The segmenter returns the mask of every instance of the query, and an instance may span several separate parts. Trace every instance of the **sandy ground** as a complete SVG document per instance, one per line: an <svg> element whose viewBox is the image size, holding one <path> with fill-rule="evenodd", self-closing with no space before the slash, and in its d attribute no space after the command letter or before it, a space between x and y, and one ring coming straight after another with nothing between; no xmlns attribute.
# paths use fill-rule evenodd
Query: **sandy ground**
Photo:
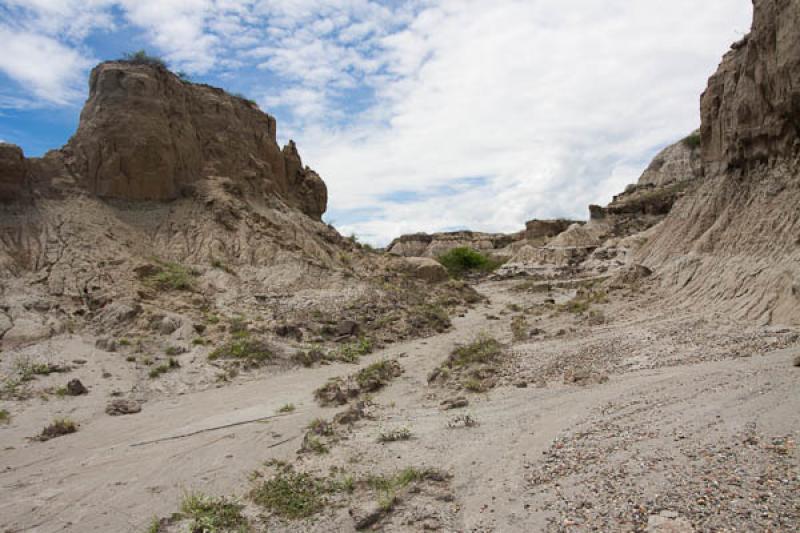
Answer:
<svg viewBox="0 0 800 533"><path fill-rule="evenodd" d="M500 372L499 386L484 394L465 393L427 384L427 375L457 346L484 332L511 346L511 304L534 307L545 296L512 291L513 281L478 286L491 301L455 319L449 333L394 345L363 359L361 365L386 358L397 358L405 373L371 398L373 419L361 421L324 456L296 456L307 424L316 417L329 418L342 409L318 407L311 393L330 378L353 373L358 367L340 364L240 379L218 388L152 394L139 414L111 418L102 412L112 391L135 389L137 381L123 373L119 355L103 354L76 338L55 339L50 346L88 362L71 373L92 388L87 396L0 402L12 415L11 423L0 427L0 524L3 531L144 531L153 516L168 516L177 510L183 493L196 489L212 495L244 496L249 474L270 458L292 461L303 470L324 472L333 465L346 466L355 475L395 471L408 466L439 468L451 474L447 498L401 500L379 527L393 531L417 531L426 528L450 531L642 531L690 530L796 531L800 526L800 456L794 446L800 435L800 369L791 365L798 350L796 332L737 324L718 316L655 314L638 298L615 298L601 307L608 320L592 326L570 315L538 315L529 322L544 332L534 339L513 344ZM353 521L344 507L305 522L277 527L285 530L352 531ZM29 441L55 416L69 416L81 424L78 432L44 442ZM582 386L562 382L565 369L586 364L609 380ZM382 431L408 427L411 440L381 444L375 441ZM441 401L461 394L470 400L466 409L443 411ZM451 421L464 412L478 422L476 427L450 428ZM287 402L297 406L289 415L277 412ZM45 379L65 381L65 374ZM259 418L263 421L231 425Z"/></svg>

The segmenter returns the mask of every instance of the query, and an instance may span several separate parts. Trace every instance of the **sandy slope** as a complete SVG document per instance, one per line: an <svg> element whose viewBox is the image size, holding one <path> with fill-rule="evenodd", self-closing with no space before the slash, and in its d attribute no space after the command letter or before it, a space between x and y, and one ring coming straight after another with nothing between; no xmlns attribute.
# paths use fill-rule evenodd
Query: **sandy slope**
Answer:
<svg viewBox="0 0 800 533"><path fill-rule="evenodd" d="M717 357L671 358L668 366L618 364L618 360L598 357L598 368L612 373L608 383L583 387L567 385L552 377L552 362L537 363L537 348L516 347L506 381L487 394L472 394L467 412L479 422L478 427L450 429L447 424L459 411L442 411L438 405L454 391L426 385L426 376L457 344L469 341L482 330L510 343L508 304L525 299L501 283L480 286L492 302L455 319L450 333L395 345L364 359L364 363L388 357L398 358L406 373L374 397L376 420L361 421L349 437L333 447L329 455L297 459L304 469L323 471L331 465L347 465L354 473L388 472L408 466L434 466L452 473L451 496L431 505L403 501L383 523L386 530L415 531L427 526L452 531L635 530L660 520L649 516L667 510L668 521L688 519L699 529L719 529L792 531L800 527L798 454L792 443L800 438L800 370L791 366L796 347L756 354L727 349L731 346L759 346L731 337L724 351L708 344ZM12 423L0 428L0 525L4 531L142 531L154 515L166 516L176 510L183 491L194 489L217 495L243 495L249 473L270 457L294 461L305 426L316 417L329 418L338 410L315 405L311 392L331 377L354 372L354 366L338 364L314 369L300 369L206 390L156 398L146 403L141 414L113 418L102 414L110 385L100 385L87 396L14 405ZM575 331L564 338L544 340L544 345L576 353L599 337L619 346L619 338L638 339L638 351L671 349L680 343L657 342L642 333L654 322L638 311L597 329L569 323ZM79 432L43 443L27 441L56 414L68 414L82 424ZM289 526L285 529L329 531L354 529L346 509L333 509L320 520ZM149 444L135 444L277 414L279 407L290 402L298 406L295 412L256 422ZM395 427L411 428L413 440L377 445L378 432ZM694 327L709 334L732 326L697 320ZM94 350L73 340L68 346L72 357L91 354ZM510 385L517 373L524 373L532 385L521 389ZM534 386L536 367L541 368L545 386ZM713 460L725 452L728 461Z"/></svg>

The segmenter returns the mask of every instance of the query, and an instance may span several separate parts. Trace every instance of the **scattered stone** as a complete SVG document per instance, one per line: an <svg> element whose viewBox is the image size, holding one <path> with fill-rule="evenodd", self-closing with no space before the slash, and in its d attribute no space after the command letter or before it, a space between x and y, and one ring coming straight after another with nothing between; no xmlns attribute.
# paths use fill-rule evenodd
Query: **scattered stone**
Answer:
<svg viewBox="0 0 800 533"><path fill-rule="evenodd" d="M141 407L140 403L134 400L128 400L121 399L117 400L114 400L109 403L105 410L108 415L115 416L139 413L141 411Z"/></svg>
<svg viewBox="0 0 800 533"><path fill-rule="evenodd" d="M593 371L590 367L569 368L564 375L564 384L577 384L582 386L594 384L599 384L607 382L609 378L607 374L600 372Z"/></svg>
<svg viewBox="0 0 800 533"><path fill-rule="evenodd" d="M181 326L181 322L178 318L169 316L165 316L159 321L157 328L160 333L164 335L168 335L173 333Z"/></svg>
<svg viewBox="0 0 800 533"><path fill-rule="evenodd" d="M193 326L194 331L199 334L203 334L206 330L206 324L196 323Z"/></svg>
<svg viewBox="0 0 800 533"><path fill-rule="evenodd" d="M687 519L681 517L676 513L672 511L663 511L658 515L653 515L649 516L647 524L646 533L693 533L694 529L691 524Z"/></svg>
<svg viewBox="0 0 800 533"><path fill-rule="evenodd" d="M78 396L88 394L88 389L84 386L80 380L76 378L69 381L66 386L67 394L71 396Z"/></svg>
<svg viewBox="0 0 800 533"><path fill-rule="evenodd" d="M296 325L292 324L283 324L285 325L280 325L275 328L275 333L279 336L284 338L289 337L294 339L298 341L302 341L303 337L303 332L301 328Z"/></svg>
<svg viewBox="0 0 800 533"><path fill-rule="evenodd" d="M115 340L104 337L96 339L95 346L96 348L107 352L117 352L117 343Z"/></svg>
<svg viewBox="0 0 800 533"><path fill-rule="evenodd" d="M528 382L525 380L519 380L515 382L515 387L520 388L527 388L528 386Z"/></svg>
<svg viewBox="0 0 800 533"><path fill-rule="evenodd" d="M360 530L368 528L376 524L386 515L388 506L383 506L375 502L369 502L369 503L349 508L349 515L353 518L355 530Z"/></svg>
<svg viewBox="0 0 800 533"><path fill-rule="evenodd" d="M800 367L800 354L799 354L794 357L793 365L796 367Z"/></svg>
<svg viewBox="0 0 800 533"><path fill-rule="evenodd" d="M469 405L469 401L464 397L457 397L444 400L440 404L443 410L449 410L467 407Z"/></svg>
<svg viewBox="0 0 800 533"><path fill-rule="evenodd" d="M336 330L336 334L341 337L352 336L358 335L360 329L358 324L354 321L350 320L346 320L338 323Z"/></svg>
<svg viewBox="0 0 800 533"><path fill-rule="evenodd" d="M83 359L74 359L71 361L75 364L79 365L83 365L87 363L87 360Z"/></svg>

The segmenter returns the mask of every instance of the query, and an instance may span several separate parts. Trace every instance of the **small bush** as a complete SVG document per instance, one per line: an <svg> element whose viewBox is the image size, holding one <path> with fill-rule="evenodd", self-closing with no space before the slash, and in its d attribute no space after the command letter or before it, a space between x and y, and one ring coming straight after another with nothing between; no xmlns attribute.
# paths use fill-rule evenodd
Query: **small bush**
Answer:
<svg viewBox="0 0 800 533"><path fill-rule="evenodd" d="M279 408L278 412L281 413L289 413L295 411L296 408L295 408L294 404L290 403L288 403Z"/></svg>
<svg viewBox="0 0 800 533"><path fill-rule="evenodd" d="M445 364L450 368L457 367L465 367L477 364L486 364L494 361L502 354L502 346L499 341L485 334L480 334L472 343L457 347L451 354Z"/></svg>
<svg viewBox="0 0 800 533"><path fill-rule="evenodd" d="M237 338L219 347L209 354L209 360L226 359L232 359L241 361L253 366L258 366L274 358L274 354L271 348L265 341L256 339L244 338Z"/></svg>
<svg viewBox="0 0 800 533"><path fill-rule="evenodd" d="M306 473L299 473L289 470L283 470L271 478L261 483L251 491L250 498L257 504L280 517L293 520L305 518L314 515L324 507L325 501L324 496L329 490L323 480Z"/></svg>
<svg viewBox="0 0 800 533"><path fill-rule="evenodd" d="M168 69L163 59L157 56L148 55L144 49L133 52L129 52L125 53L120 61L131 64L146 65L164 69Z"/></svg>
<svg viewBox="0 0 800 533"><path fill-rule="evenodd" d="M163 374L180 367L180 363L174 358L170 357L168 361L157 366L153 368L149 371L149 378L156 378Z"/></svg>
<svg viewBox="0 0 800 533"><path fill-rule="evenodd" d="M372 343L367 337L362 337L357 340L343 345L338 349L334 355L333 359L345 362L356 363L359 361L361 356L371 353L372 349Z"/></svg>
<svg viewBox="0 0 800 533"><path fill-rule="evenodd" d="M44 428L38 437L38 440L42 441L46 441L57 437L76 432L78 428L77 424L69 418L61 418L60 419L56 419L49 425Z"/></svg>
<svg viewBox="0 0 800 533"><path fill-rule="evenodd" d="M378 438L378 442L385 443L389 442L402 441L410 440L412 436L411 430L403 426L402 428L390 430L385 432L381 432Z"/></svg>
<svg viewBox="0 0 800 533"><path fill-rule="evenodd" d="M528 339L529 335L528 325L526 317L523 315L518 315L513 318L511 322L511 329L512 333L513 341L520 342Z"/></svg>
<svg viewBox="0 0 800 533"><path fill-rule="evenodd" d="M178 263L156 260L157 265L150 265L139 270L139 275L143 282L155 289L166 291L172 290L179 291L191 291L194 289L195 279L198 275L196 271Z"/></svg>
<svg viewBox="0 0 800 533"><path fill-rule="evenodd" d="M181 506L181 511L194 521L188 529L193 532L212 532L244 529L248 522L246 518L242 513L243 505L225 498L211 498L198 493L192 493L185 496Z"/></svg>
<svg viewBox="0 0 800 533"><path fill-rule="evenodd" d="M444 266L453 277L460 277L472 273L486 273L492 271L502 264L502 263L487 256L469 247L459 247L448 251L437 258L440 263Z"/></svg>
<svg viewBox="0 0 800 533"><path fill-rule="evenodd" d="M689 148L693 150L699 148L701 145L702 140L699 132L695 132L687 136L681 141Z"/></svg>
<svg viewBox="0 0 800 533"><path fill-rule="evenodd" d="M11 420L11 417L10 412L4 409L0 409L0 424L9 424Z"/></svg>
<svg viewBox="0 0 800 533"><path fill-rule="evenodd" d="M355 376L355 380L361 392L373 392L383 387L396 377L402 374L403 370L399 363L395 360L384 360L372 364L358 371Z"/></svg>

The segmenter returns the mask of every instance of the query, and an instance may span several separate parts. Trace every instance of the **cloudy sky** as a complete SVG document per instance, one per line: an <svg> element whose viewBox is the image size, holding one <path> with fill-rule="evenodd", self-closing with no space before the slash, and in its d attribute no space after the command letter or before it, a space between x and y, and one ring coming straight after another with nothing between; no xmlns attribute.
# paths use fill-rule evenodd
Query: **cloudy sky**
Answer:
<svg viewBox="0 0 800 533"><path fill-rule="evenodd" d="M164 58L173 69L188 72L193 79L245 94L278 119L279 143L295 138L305 162L317 170L328 184L330 201L327 218L344 233L354 233L376 245L404 232L467 229L516 232L527 219L561 216L586 218L588 203L604 203L636 178L658 150L699 126L698 97L727 47L747 31L752 13L751 0L409 0L0 0L0 139L21 145L29 156L63 145L75 128L87 88L88 71L97 63L141 48Z"/></svg>

